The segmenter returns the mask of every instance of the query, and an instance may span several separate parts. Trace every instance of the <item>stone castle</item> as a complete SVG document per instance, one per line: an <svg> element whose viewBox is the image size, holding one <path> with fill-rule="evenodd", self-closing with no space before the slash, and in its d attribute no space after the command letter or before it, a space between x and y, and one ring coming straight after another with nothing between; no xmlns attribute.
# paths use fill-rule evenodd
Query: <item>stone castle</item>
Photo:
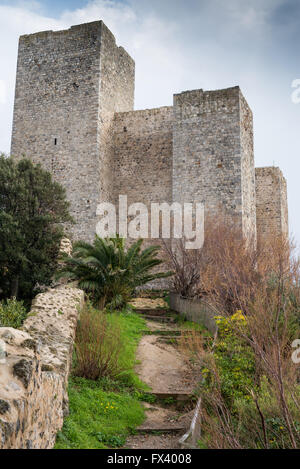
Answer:
<svg viewBox="0 0 300 469"><path fill-rule="evenodd" d="M97 222L96 209L99 202L106 201L117 204L120 193L128 196L128 203L141 202L147 205L151 202L203 202L207 213L214 214L221 209L236 221L244 236L255 238L268 233L288 234L288 216L286 182L279 168L272 167L255 169L253 146L253 122L252 113L239 87L213 91L193 90L174 95L173 106L134 111L135 63L123 48L117 46L113 35L101 20L72 27L68 30L54 32L48 31L20 37L19 47L11 153L16 158L27 156L51 172L56 180L64 186L71 204L71 211L77 223L73 230L75 239L93 240Z"/></svg>

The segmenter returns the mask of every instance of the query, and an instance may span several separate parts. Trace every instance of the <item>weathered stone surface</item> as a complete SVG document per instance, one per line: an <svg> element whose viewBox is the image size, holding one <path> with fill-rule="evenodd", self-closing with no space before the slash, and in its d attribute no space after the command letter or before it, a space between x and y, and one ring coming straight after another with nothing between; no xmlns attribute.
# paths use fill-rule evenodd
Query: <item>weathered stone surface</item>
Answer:
<svg viewBox="0 0 300 469"><path fill-rule="evenodd" d="M60 286L37 296L33 303L31 311L21 330L10 328L0 328L0 339L5 343L6 357L0 361L0 448L53 448L57 431L62 427L63 419L68 407L67 384L71 362L78 312L83 303L84 295L81 290L67 286Z"/></svg>
<svg viewBox="0 0 300 469"><path fill-rule="evenodd" d="M72 253L72 242L67 238L63 238L61 241L60 250L60 254L67 254L69 257Z"/></svg>
<svg viewBox="0 0 300 469"><path fill-rule="evenodd" d="M288 236L289 231L288 222L287 183L281 171L278 167L265 167L261 168L256 168L255 172L256 180L256 208L257 228L258 238L273 235L277 236L280 235Z"/></svg>
<svg viewBox="0 0 300 469"><path fill-rule="evenodd" d="M23 386L27 389L31 380L33 372L33 362L30 360L21 359L21 360L14 364L13 369L13 375L17 377L23 384Z"/></svg>
<svg viewBox="0 0 300 469"><path fill-rule="evenodd" d="M238 87L233 87L225 90L211 91L198 90L185 92L174 96L173 166L173 200L180 202L204 202L206 214L216 215L220 212L234 220L245 237L253 236L256 230L255 209L255 195L254 162L252 140L253 135L252 126L252 114Z"/></svg>
<svg viewBox="0 0 300 469"><path fill-rule="evenodd" d="M128 195L128 205L137 202L143 202L149 209L151 202L161 203L165 202L172 203L172 157L173 135L173 107L163 107L162 108L128 112L116 114L114 122L114 156L113 163L114 174L117 175L114 185L113 202L118 205L119 195Z"/></svg>
<svg viewBox="0 0 300 469"><path fill-rule="evenodd" d="M10 405L7 401L0 399L0 414L4 414L10 410Z"/></svg>

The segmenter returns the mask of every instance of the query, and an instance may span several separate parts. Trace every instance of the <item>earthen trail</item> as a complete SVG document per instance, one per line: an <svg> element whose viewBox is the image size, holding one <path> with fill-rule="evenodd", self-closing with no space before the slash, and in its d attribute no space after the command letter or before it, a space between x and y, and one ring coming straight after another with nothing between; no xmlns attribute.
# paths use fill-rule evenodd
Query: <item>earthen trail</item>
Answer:
<svg viewBox="0 0 300 469"><path fill-rule="evenodd" d="M176 404L177 400L186 399L192 394L195 385L184 358L175 345L171 343L169 339L178 329L176 323L168 322L159 322L169 317L164 315L161 300L152 300L138 299L133 303L140 313L147 315L151 309L152 314L157 315L157 320L147 320L148 331L152 332L143 336L138 347L137 354L138 363L136 370L141 380L147 384L151 390L150 393L158 398L153 404L144 403L146 411L146 420L138 429L138 434L129 438L125 447L135 449L170 449L179 448L178 441L180 437L189 426L191 418L190 414L179 410ZM154 306L158 306L156 312Z"/></svg>

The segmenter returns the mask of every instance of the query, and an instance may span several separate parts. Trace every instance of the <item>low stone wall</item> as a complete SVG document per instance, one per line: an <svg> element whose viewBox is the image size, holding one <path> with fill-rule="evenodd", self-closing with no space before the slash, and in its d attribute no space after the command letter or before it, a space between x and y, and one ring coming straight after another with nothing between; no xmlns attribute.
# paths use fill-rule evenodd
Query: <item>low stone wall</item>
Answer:
<svg viewBox="0 0 300 469"><path fill-rule="evenodd" d="M214 318L216 315L215 311L202 299L187 299L183 298L178 294L174 293L170 293L170 308L180 314L185 316L189 320L201 324L207 328L212 334L215 334L217 330L217 326Z"/></svg>
<svg viewBox="0 0 300 469"><path fill-rule="evenodd" d="M84 296L82 290L63 285L38 295L35 299L30 313L21 330L6 327L0 328L0 344L2 351L0 355L0 449L7 449L51 449L54 445L57 432L62 426L64 417L68 411L67 383L72 357L73 346L79 309L83 306Z"/></svg>

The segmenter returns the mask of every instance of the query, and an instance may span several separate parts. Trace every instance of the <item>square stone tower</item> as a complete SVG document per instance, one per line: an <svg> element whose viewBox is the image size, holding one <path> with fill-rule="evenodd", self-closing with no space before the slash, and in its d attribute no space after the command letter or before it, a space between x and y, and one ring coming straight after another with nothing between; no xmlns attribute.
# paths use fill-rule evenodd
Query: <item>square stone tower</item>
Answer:
<svg viewBox="0 0 300 469"><path fill-rule="evenodd" d="M256 179L256 208L257 230L258 239L268 236L283 236L287 237L289 233L288 220L287 183L279 167L263 167L255 169Z"/></svg>
<svg viewBox="0 0 300 469"><path fill-rule="evenodd" d="M173 161L173 201L200 202L205 204L206 214L216 215L220 212L239 226L244 237L256 241L255 181L255 174L253 144L253 122L252 113L238 86L228 89L213 91L193 90L174 95Z"/></svg>
<svg viewBox="0 0 300 469"><path fill-rule="evenodd" d="M72 27L64 31L48 31L20 37L19 45L11 153L16 158L27 156L35 163L39 163L53 174L54 178L66 188L68 199L71 203L71 212L77 223L73 229L74 237L89 240L93 240L96 226L96 207L99 202L111 199L112 176L110 162L112 158L112 125L115 112L132 111L134 102L135 63L123 48L116 45L115 38L102 21Z"/></svg>

